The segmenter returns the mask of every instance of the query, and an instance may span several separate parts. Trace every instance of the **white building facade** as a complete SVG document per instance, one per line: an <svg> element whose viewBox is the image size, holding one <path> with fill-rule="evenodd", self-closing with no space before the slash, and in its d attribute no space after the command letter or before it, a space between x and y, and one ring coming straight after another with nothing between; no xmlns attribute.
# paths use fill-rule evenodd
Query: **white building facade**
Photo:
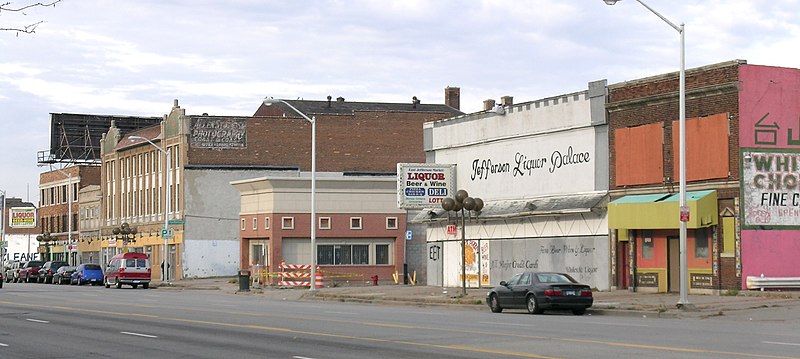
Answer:
<svg viewBox="0 0 800 359"><path fill-rule="evenodd" d="M589 83L587 90L514 105L510 97L504 97L502 105L487 108L482 112L426 123L424 128L426 163L456 164L456 188L467 190L470 196L483 199L485 206L479 213L470 213L465 217L463 231L467 250L462 254L462 225L456 214L439 208L423 210L413 221L427 223L428 253L428 284L459 288L462 283L462 256L466 262L465 275L467 287L491 287L519 272L528 270L566 272L579 281L601 290L610 290L611 259L606 210L608 183L608 129L604 105L606 101L606 80Z"/></svg>

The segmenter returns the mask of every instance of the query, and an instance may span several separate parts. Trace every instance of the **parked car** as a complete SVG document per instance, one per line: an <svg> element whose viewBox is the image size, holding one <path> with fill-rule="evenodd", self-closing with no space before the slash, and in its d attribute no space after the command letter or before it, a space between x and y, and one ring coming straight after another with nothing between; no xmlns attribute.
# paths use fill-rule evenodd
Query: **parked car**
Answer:
<svg viewBox="0 0 800 359"><path fill-rule="evenodd" d="M554 309L571 310L574 315L582 315L593 303L593 299L591 287L579 283L568 274L551 272L525 272L516 274L508 281L501 281L499 285L490 290L487 294L487 302L492 312L498 313L507 308L527 309L530 314L540 314L547 310Z"/></svg>
<svg viewBox="0 0 800 359"><path fill-rule="evenodd" d="M70 281L70 284L82 285L88 283L92 285L99 285L103 283L104 277L103 270L99 264L80 264L72 274Z"/></svg>
<svg viewBox="0 0 800 359"><path fill-rule="evenodd" d="M18 272L20 267L20 261L10 261L7 262L3 271L0 275L4 276L4 282L10 282L15 281Z"/></svg>
<svg viewBox="0 0 800 359"><path fill-rule="evenodd" d="M0 288L2 288L5 281L4 276L5 271L3 270L1 271L0 272Z"/></svg>
<svg viewBox="0 0 800 359"><path fill-rule="evenodd" d="M48 261L43 264L39 271L38 282L41 283L52 283L53 276L56 272L58 268L69 265L68 263L63 261Z"/></svg>
<svg viewBox="0 0 800 359"><path fill-rule="evenodd" d="M38 280L39 271L44 262L39 260L33 260L25 262L20 268L17 277L17 282L26 282L30 283Z"/></svg>
<svg viewBox="0 0 800 359"><path fill-rule="evenodd" d="M117 288L121 288L123 284L130 285L135 289L141 284L144 289L148 289L151 278L151 264L147 255L143 253L128 252L115 255L108 264L104 278L105 287L108 288L113 285Z"/></svg>
<svg viewBox="0 0 800 359"><path fill-rule="evenodd" d="M77 270L75 266L64 265L66 266L60 266L52 276L52 284L59 284L70 283L72 274Z"/></svg>

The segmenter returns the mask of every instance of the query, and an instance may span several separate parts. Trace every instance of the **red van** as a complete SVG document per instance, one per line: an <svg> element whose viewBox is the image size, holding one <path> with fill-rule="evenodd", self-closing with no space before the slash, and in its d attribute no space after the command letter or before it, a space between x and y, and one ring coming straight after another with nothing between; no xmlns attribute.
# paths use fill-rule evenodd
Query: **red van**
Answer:
<svg viewBox="0 0 800 359"><path fill-rule="evenodd" d="M114 256L110 261L104 275L104 282L106 289L113 285L117 288L121 288L122 284L131 285L134 289L141 285L145 289L149 288L149 284L151 280L151 264L147 255L143 253L136 253L131 252L127 253L121 253Z"/></svg>

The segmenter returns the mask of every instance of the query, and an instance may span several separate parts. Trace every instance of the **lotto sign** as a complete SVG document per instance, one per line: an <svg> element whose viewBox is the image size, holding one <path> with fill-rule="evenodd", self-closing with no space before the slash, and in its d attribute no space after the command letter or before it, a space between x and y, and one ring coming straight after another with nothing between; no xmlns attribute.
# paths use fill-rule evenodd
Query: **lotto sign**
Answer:
<svg viewBox="0 0 800 359"><path fill-rule="evenodd" d="M456 225L447 225L447 234L450 235L456 235L457 233L457 229Z"/></svg>
<svg viewBox="0 0 800 359"><path fill-rule="evenodd" d="M10 227L15 228L36 228L36 208L30 207L16 207L14 208L10 208L9 216L10 218Z"/></svg>
<svg viewBox="0 0 800 359"><path fill-rule="evenodd" d="M397 163L398 183L398 190L397 194L398 202L398 207L404 209L421 209L425 208L438 207L444 198L449 196L452 197L455 190L455 165L451 164L423 164Z"/></svg>

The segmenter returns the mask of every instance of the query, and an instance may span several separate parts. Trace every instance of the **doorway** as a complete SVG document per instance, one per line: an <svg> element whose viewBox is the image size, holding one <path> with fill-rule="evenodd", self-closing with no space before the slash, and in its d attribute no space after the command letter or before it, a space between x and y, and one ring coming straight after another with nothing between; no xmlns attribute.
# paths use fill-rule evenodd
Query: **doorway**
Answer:
<svg viewBox="0 0 800 359"><path fill-rule="evenodd" d="M667 259L668 265L667 271L668 283L667 292L680 292L680 242L679 237L673 236L667 237L668 247Z"/></svg>
<svg viewBox="0 0 800 359"><path fill-rule="evenodd" d="M629 289L630 273L630 257L629 253L630 243L629 241L619 241L617 248L617 283L618 289Z"/></svg>

